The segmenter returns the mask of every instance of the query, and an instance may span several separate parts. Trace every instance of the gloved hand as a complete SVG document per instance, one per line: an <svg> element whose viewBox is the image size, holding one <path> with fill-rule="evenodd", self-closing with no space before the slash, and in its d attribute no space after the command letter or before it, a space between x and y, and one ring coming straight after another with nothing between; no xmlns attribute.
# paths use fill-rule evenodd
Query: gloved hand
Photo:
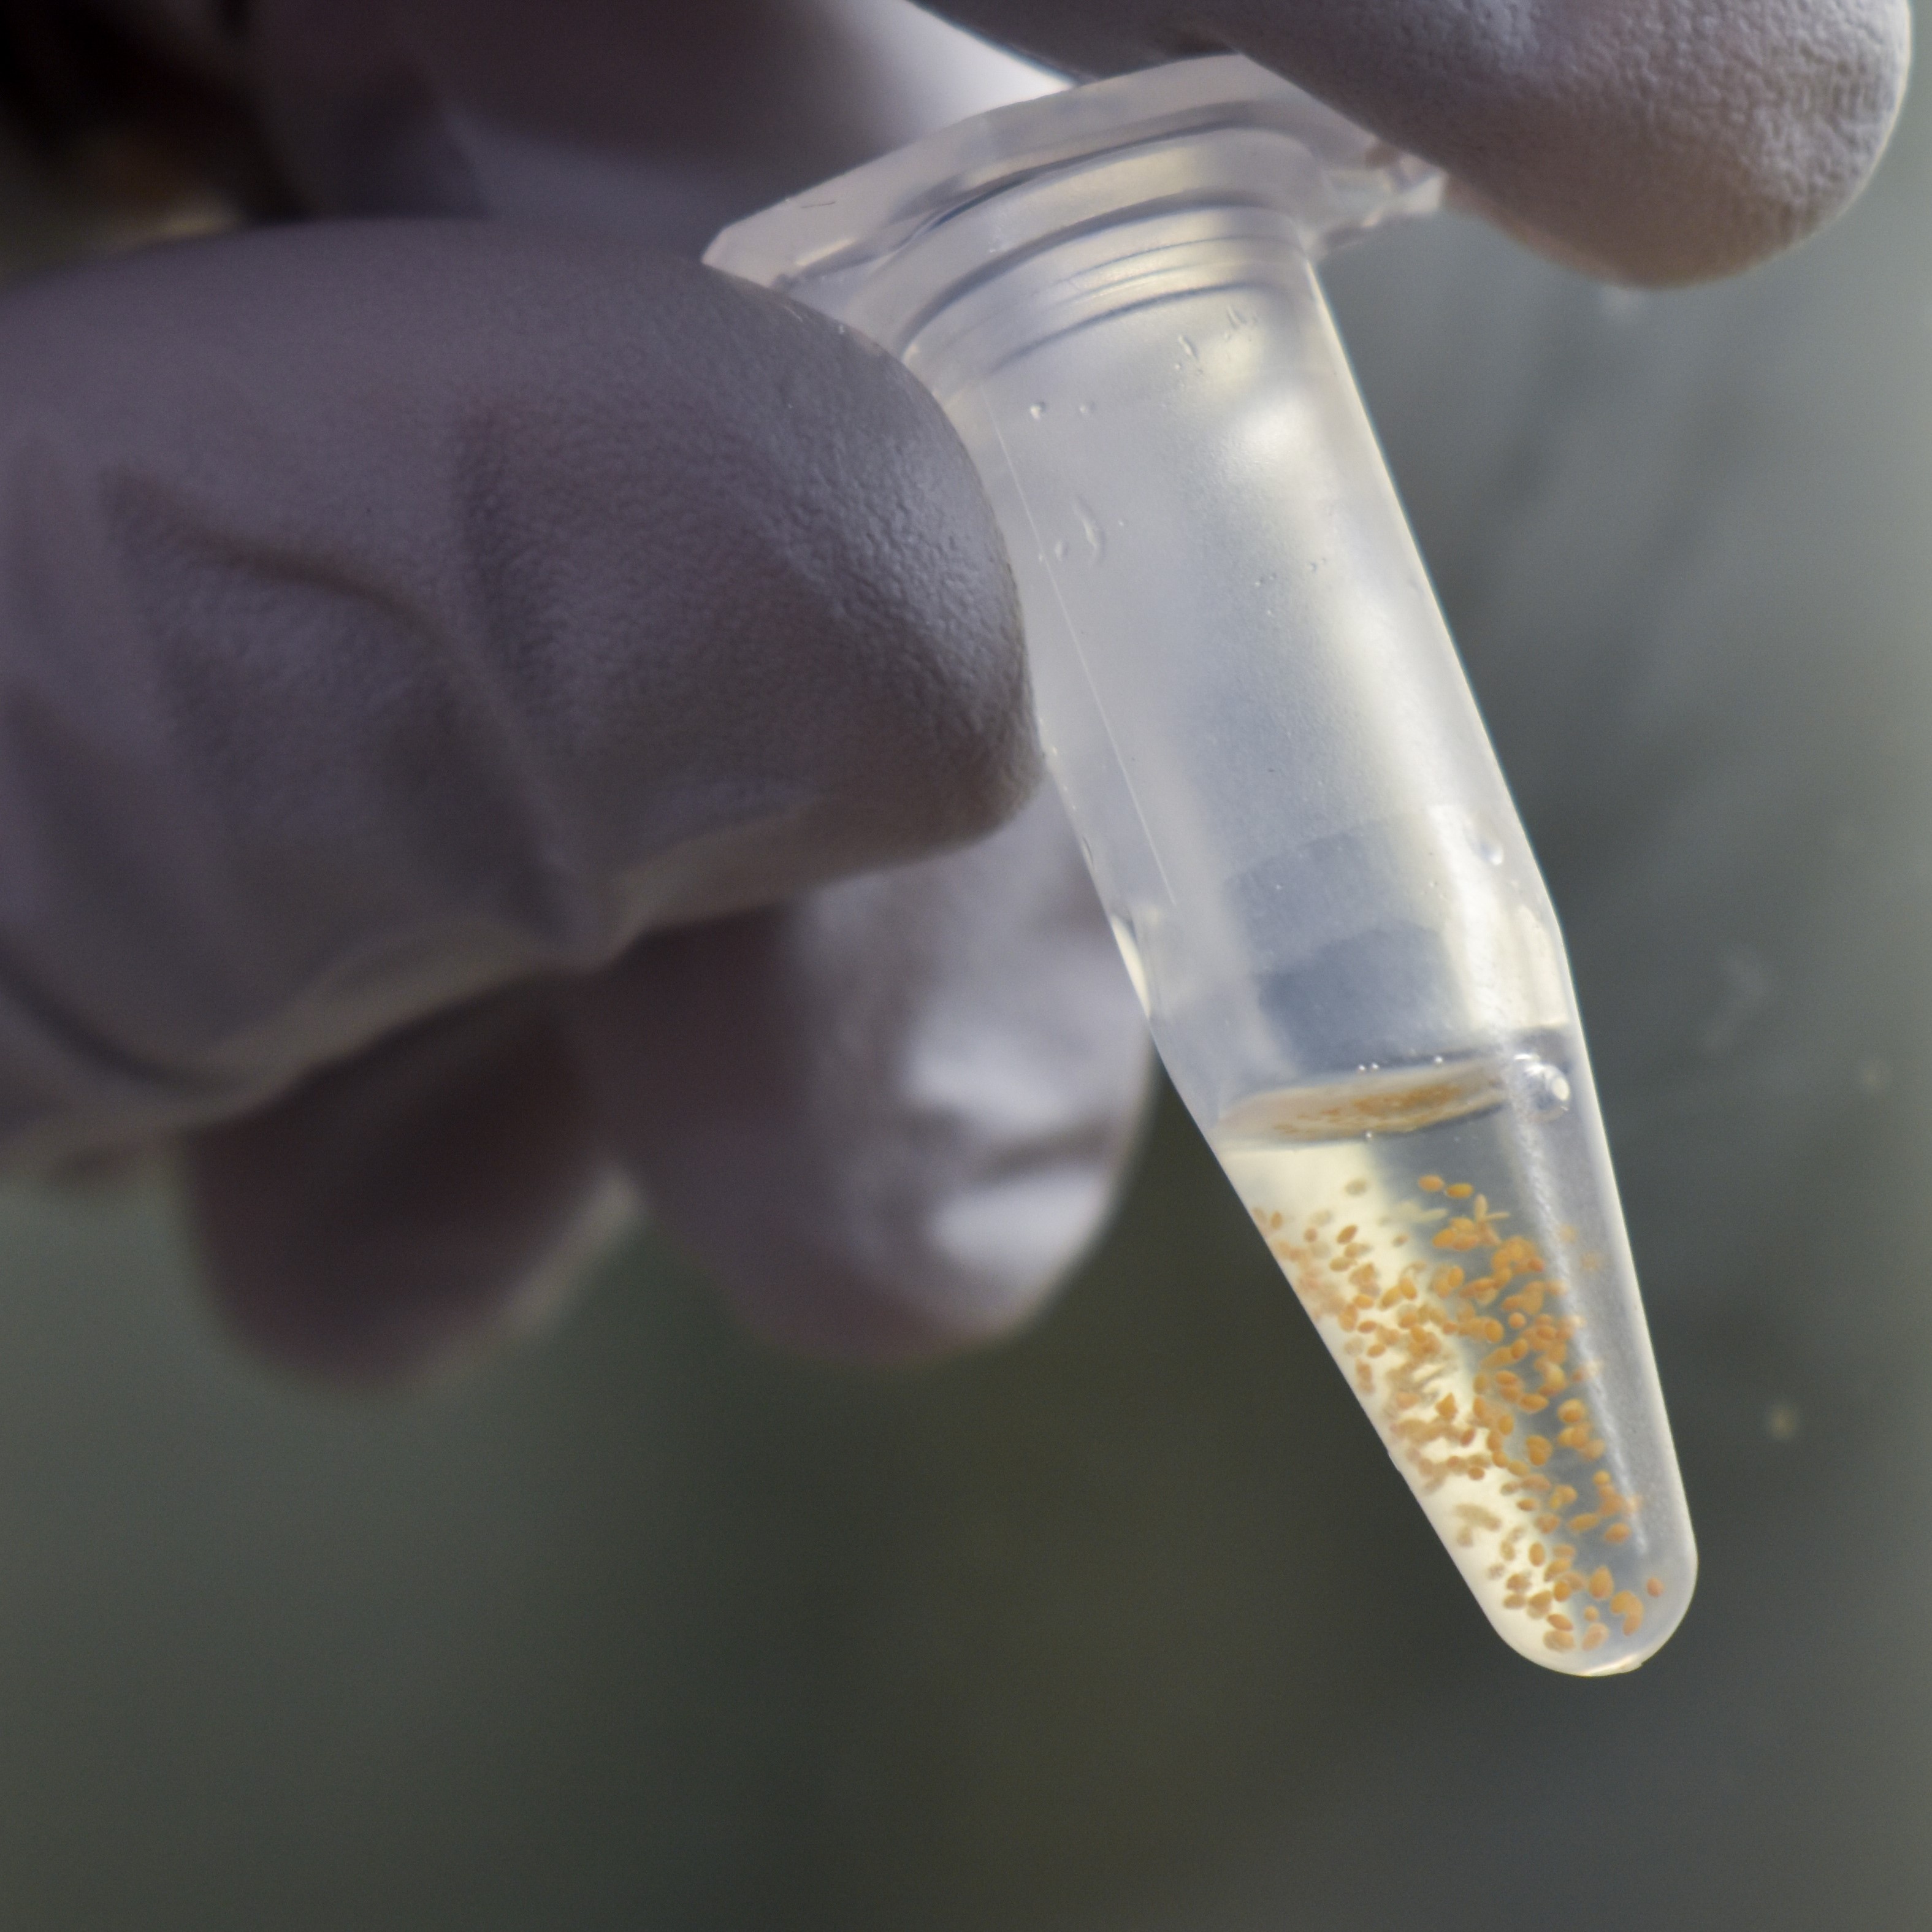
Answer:
<svg viewBox="0 0 1932 1932"><path fill-rule="evenodd" d="M724 222L914 132L860 0L733 0L675 14L631 0L119 0L128 20L244 93L316 222L154 252L47 279L0 299L0 1141L20 1160L180 1136L214 1283L238 1328L287 1358L345 1374L412 1371L522 1317L613 1160L766 1333L841 1353L909 1354L998 1331L1030 1310L1104 1217L1145 1084L1144 1029L1062 820L1036 778L1015 602L992 519L950 425L898 366L815 317L682 260ZM1732 268L1793 238L1850 195L1877 154L1903 82L1907 30L1898 0L1575 0L1530 7L1454 0L1208 0L1183 14L1149 0L966 0L953 14L1073 66L1123 67L1213 41L1266 58L1394 139L1459 169L1473 197L1561 251L1652 280Z"/></svg>

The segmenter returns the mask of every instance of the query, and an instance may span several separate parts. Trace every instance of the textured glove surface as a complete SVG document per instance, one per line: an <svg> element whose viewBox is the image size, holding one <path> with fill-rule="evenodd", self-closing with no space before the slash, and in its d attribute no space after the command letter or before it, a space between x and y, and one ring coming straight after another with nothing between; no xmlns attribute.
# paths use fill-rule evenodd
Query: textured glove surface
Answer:
<svg viewBox="0 0 1932 1932"><path fill-rule="evenodd" d="M896 364L826 324L686 261L720 224L1012 86L988 55L889 0L741 1L681 14L621 0L262 0L252 9L122 0L128 18L245 94L314 220L72 272L8 293L0 321L0 1143L17 1156L80 1151L182 1132L217 1291L249 1334L320 1369L401 1372L520 1316L614 1160L767 1332L841 1353L903 1354L993 1333L1034 1306L1105 1217L1145 1085L1144 1029L1056 805L1040 799L1012 585L978 484L944 417ZM1619 272L1665 279L1729 268L1792 238L1850 194L1877 151L1903 76L1904 16L1890 4L1556 7L1224 2L1178 20L1159 6L968 3L952 14L1070 68L1118 68L1204 44L1240 46L1456 171L1508 221Z"/></svg>

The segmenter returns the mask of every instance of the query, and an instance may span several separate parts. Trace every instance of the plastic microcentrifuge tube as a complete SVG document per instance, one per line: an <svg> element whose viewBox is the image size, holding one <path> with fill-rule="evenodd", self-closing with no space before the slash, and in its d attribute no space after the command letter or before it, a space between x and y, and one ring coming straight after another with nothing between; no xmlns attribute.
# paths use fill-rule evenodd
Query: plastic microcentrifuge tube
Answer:
<svg viewBox="0 0 1932 1932"><path fill-rule="evenodd" d="M976 460L1007 541L1020 587L1043 746L1170 1076L1480 1604L1508 1644L1540 1664L1583 1676L1632 1669L1670 1634L1694 1588L1695 1550L1555 916L1381 459L1312 270L1336 238L1438 200L1438 178L1247 61L1214 56L1081 87L968 121L725 230L706 260L837 318L897 354L939 399Z"/></svg>

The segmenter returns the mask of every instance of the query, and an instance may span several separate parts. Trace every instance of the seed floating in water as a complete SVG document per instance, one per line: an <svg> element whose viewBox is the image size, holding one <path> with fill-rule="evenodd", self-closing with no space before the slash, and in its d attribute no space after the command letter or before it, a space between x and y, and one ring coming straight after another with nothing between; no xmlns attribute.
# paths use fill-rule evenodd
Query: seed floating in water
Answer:
<svg viewBox="0 0 1932 1932"><path fill-rule="evenodd" d="M1262 1095L1227 1112L1213 1137L1216 1152L1274 1253L1478 1600L1504 1639L1534 1661L1574 1674L1602 1676L1632 1670L1660 1647L1682 1614L1695 1582L1695 1551L1631 1269L1581 1058L1546 1037L1529 1054L1366 1074L1342 1083ZM1526 1057L1540 1070L1532 1081L1517 1070Z"/></svg>

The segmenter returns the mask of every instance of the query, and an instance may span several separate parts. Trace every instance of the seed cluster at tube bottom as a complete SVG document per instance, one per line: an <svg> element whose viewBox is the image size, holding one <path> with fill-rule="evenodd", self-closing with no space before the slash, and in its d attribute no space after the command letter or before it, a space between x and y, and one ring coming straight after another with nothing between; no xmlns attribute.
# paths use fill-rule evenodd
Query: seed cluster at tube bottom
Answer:
<svg viewBox="0 0 1932 1932"><path fill-rule="evenodd" d="M1302 1216L1255 1205L1254 1218L1318 1325L1332 1324L1328 1341L1426 1505L1447 1486L1492 1485L1493 1500L1456 1502L1443 1533L1462 1551L1481 1551L1504 1611L1543 1627L1541 1643L1552 1653L1595 1652L1616 1630L1634 1639L1665 1585L1657 1575L1622 1576L1642 1499L1620 1492L1602 1462L1606 1447L1588 1392L1594 1370L1580 1354L1581 1318L1565 1309L1570 1292L1533 1240L1507 1229L1510 1218L1468 1182L1427 1172L1415 1178L1418 1198L1371 1232L1360 1223L1369 1180L1349 1179L1335 1201Z"/></svg>

